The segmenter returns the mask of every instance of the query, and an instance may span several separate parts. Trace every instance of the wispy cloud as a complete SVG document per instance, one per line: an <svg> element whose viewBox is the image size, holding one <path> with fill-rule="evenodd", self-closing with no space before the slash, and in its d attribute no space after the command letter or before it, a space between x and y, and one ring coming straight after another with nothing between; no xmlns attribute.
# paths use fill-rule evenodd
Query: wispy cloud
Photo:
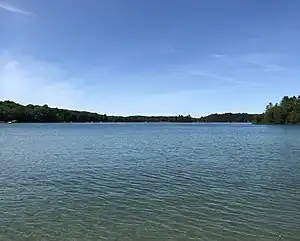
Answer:
<svg viewBox="0 0 300 241"><path fill-rule="evenodd" d="M195 71L193 70L188 72L191 73L189 74L201 76L213 79L219 80L225 82L229 82L237 84L245 84L245 82L243 81L238 80L234 78L223 76L221 76L213 74L207 72L199 71Z"/></svg>
<svg viewBox="0 0 300 241"><path fill-rule="evenodd" d="M255 65L260 67L265 71L290 71L290 69L286 67L276 64L270 63L266 63L258 61L254 61L248 60L250 61L246 61L248 62Z"/></svg>
<svg viewBox="0 0 300 241"><path fill-rule="evenodd" d="M291 69L286 67L282 63L286 58L286 56L282 54L268 53L255 53L251 54L242 55L237 59L239 59L247 63L252 64L260 68L265 71L291 71Z"/></svg>
<svg viewBox="0 0 300 241"><path fill-rule="evenodd" d="M222 58L227 56L223 54L219 54L213 53L215 54L211 54L211 57L216 58Z"/></svg>
<svg viewBox="0 0 300 241"><path fill-rule="evenodd" d="M41 104L47 103L52 106L59 106L67 108L74 108L87 96L83 96L83 92L80 88L76 88L72 83L73 78L71 77L62 69L53 64L34 60L29 58L15 58L10 56L0 55L0 100L8 99L20 102L26 104L30 103Z"/></svg>
<svg viewBox="0 0 300 241"><path fill-rule="evenodd" d="M80 67L75 70L71 71L55 63L45 61L41 61L31 57L13 54L9 52L0 53L0 100L12 100L24 104L47 104L50 106L63 108L85 110L118 115L135 114L137 106L142 106L143 101L147 99L147 95L137 101L138 95L130 94L122 89L116 89L114 86L107 83L107 78L112 81L114 80L111 76L99 74L99 76L94 74L86 74L89 68L85 69ZM129 105L131 109L126 109Z"/></svg>
<svg viewBox="0 0 300 241"><path fill-rule="evenodd" d="M10 4L6 2L0 2L0 8L7 11L14 13L21 14L21 15L25 15L29 16L30 15L35 16L36 14L32 12L21 9Z"/></svg>
<svg viewBox="0 0 300 241"><path fill-rule="evenodd" d="M91 71L90 67L79 66L75 69L67 69L60 65L10 53L0 54L0 100L9 99L25 104L31 103L38 104L48 104L49 106L76 109L89 110L103 113L119 115L148 114L171 114L188 113L198 115L194 103L206 103L207 99L214 95L214 104L208 106L202 105L200 110L206 113L231 111L235 103L231 103L232 95L235 94L244 101L241 96L246 95L251 91L258 91L272 81L277 81L277 73L264 71L260 68L243 69L245 60L235 56L218 59L208 59L209 64L201 63L195 63L191 65L176 66L173 70L169 69L160 69L156 71L151 70L138 73L112 69L105 71ZM287 80L297 77L289 76L289 72L284 72ZM224 100L228 101L227 105L219 106ZM242 106L235 109L248 111ZM148 83L152 83L150 88ZM235 69L240 71L234 72Z"/></svg>

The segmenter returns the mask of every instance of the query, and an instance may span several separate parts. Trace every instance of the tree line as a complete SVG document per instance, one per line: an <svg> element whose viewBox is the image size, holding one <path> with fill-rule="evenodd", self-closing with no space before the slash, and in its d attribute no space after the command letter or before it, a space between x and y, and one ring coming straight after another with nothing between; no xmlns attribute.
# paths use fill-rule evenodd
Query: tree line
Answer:
<svg viewBox="0 0 300 241"><path fill-rule="evenodd" d="M298 97L294 96L290 97L285 95L279 103L274 104L270 102L266 107L265 112L261 114L235 113L213 114L198 118L193 117L189 115L167 116L112 116L84 111L71 110L56 108L52 108L47 105L22 105L8 100L4 101L0 101L0 122L8 122L13 121L25 123L46 122L176 122L180 123L201 122L251 122L255 124L300 124L300 94Z"/></svg>
<svg viewBox="0 0 300 241"><path fill-rule="evenodd" d="M254 115L245 113L236 113L214 114L204 117L196 118L189 115L167 116L126 116L128 117L120 116L112 116L84 111L71 110L55 108L52 108L47 105L23 105L11 101L8 100L4 101L0 101L0 122L6 122L15 121L25 123L50 122L177 122L181 123L198 122L252 122Z"/></svg>
<svg viewBox="0 0 300 241"><path fill-rule="evenodd" d="M288 96L284 96L280 102L275 104L271 102L267 105L264 113L260 115L256 115L254 118L253 123L270 124L300 124L300 94L298 97L294 96L290 97Z"/></svg>
<svg viewBox="0 0 300 241"><path fill-rule="evenodd" d="M189 116L191 115L185 116L181 115L177 116L129 116L125 117L121 116L109 116L105 114L101 114L84 111L70 110L66 109L52 108L47 105L42 106L29 104L30 105L22 105L11 101L5 100L7 101L0 101L0 121L3 122L15 121L24 123L49 122L116 122L181 122L192 122L196 119Z"/></svg>
<svg viewBox="0 0 300 241"><path fill-rule="evenodd" d="M199 122L234 122L238 123L243 122L252 122L255 116L255 114L241 113L226 113L222 114L213 114L203 117L199 118Z"/></svg>

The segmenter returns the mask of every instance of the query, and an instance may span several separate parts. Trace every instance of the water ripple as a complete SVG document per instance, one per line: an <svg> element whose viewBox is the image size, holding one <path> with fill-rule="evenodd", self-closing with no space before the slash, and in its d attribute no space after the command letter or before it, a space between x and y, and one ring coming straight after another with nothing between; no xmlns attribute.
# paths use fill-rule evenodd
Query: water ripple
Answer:
<svg viewBox="0 0 300 241"><path fill-rule="evenodd" d="M297 241L300 236L300 190L300 127L291 128L241 125L197 125L134 124L76 125L66 124L24 125L1 125L0 180L0 240L123 240L202 240L213 241L224 240L270 241L278 240Z"/></svg>

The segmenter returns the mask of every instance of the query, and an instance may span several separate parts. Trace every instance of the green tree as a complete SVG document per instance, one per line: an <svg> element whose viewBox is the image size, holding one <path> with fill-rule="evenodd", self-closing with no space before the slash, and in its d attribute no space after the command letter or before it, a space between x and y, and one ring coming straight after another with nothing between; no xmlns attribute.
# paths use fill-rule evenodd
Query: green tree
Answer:
<svg viewBox="0 0 300 241"><path fill-rule="evenodd" d="M300 94L298 97L294 96L290 97L288 96L284 96L280 102L280 104L273 105L271 102L268 104L264 113L263 118L261 122L265 123L284 124L290 123L293 124L300 123Z"/></svg>

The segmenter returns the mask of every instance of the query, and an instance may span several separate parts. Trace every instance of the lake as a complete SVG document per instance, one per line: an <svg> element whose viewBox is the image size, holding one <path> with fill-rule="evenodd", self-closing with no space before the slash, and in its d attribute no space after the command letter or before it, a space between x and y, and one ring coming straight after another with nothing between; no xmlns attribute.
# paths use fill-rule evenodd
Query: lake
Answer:
<svg viewBox="0 0 300 241"><path fill-rule="evenodd" d="M267 241L281 240L288 241L299 241L300 233L300 126L293 126L236 124L148 124L0 124L0 240L60 241L75 240L136 240L148 241L161 240L252 241L262 240Z"/></svg>

